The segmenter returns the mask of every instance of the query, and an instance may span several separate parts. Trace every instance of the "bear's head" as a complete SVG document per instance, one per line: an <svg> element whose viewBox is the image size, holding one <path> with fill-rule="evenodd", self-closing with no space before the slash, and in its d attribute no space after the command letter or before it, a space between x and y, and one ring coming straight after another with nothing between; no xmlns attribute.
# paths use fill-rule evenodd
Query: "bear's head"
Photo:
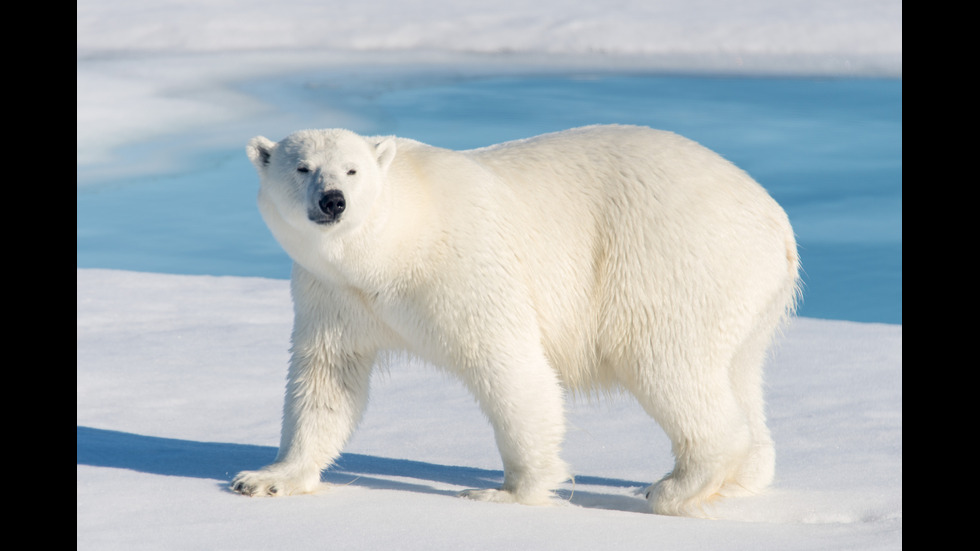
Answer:
<svg viewBox="0 0 980 551"><path fill-rule="evenodd" d="M275 234L282 223L305 234L310 231L337 233L342 228L351 230L365 223L381 191L388 168L395 156L396 144L393 138L368 139L347 130L331 129L327 130L304 130L293 133L277 143L260 136L249 141L246 150L260 177L259 205L266 222Z"/></svg>

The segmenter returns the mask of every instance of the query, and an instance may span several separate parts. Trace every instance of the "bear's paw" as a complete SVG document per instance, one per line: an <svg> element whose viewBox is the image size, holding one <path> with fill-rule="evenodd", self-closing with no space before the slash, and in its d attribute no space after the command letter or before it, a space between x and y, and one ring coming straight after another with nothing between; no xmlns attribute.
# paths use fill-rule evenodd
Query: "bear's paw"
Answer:
<svg viewBox="0 0 980 551"><path fill-rule="evenodd" d="M559 498L549 491L535 492L528 495L518 495L510 491L502 489L469 489L456 494L460 497L477 501L504 503L518 503L526 505L552 505L560 502Z"/></svg>
<svg viewBox="0 0 980 551"><path fill-rule="evenodd" d="M312 478L308 476L295 476L280 470L267 468L256 471L244 471L238 474L231 482L230 489L235 492L250 497L274 497L301 494L314 493L322 487L319 481L319 476Z"/></svg>

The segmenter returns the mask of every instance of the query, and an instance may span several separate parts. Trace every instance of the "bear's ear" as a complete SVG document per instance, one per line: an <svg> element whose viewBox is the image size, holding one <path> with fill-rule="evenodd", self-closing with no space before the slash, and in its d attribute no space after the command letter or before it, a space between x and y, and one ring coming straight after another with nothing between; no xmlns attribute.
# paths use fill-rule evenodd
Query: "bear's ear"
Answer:
<svg viewBox="0 0 980 551"><path fill-rule="evenodd" d="M396 154L396 144L394 138L386 138L376 145L375 151L379 166L383 172L387 171Z"/></svg>
<svg viewBox="0 0 980 551"><path fill-rule="evenodd" d="M261 171L268 167L272 150L276 144L270 140L262 136L258 136L251 139L246 146L246 151L249 158L258 170Z"/></svg>

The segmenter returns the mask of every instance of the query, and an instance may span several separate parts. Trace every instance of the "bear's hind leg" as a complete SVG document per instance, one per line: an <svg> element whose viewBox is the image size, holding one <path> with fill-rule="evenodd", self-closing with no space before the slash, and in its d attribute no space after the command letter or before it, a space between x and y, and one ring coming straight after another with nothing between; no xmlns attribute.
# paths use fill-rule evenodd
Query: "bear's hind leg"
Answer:
<svg viewBox="0 0 980 551"><path fill-rule="evenodd" d="M698 368L675 364L671 366L659 365L647 374L637 373L629 387L644 408L663 428L672 442L675 467L668 475L647 489L646 496L654 513L672 515L699 516L704 514L701 506L720 496L727 481L731 480L750 452L752 444L752 431L740 405L733 392L723 368L714 372L699 372ZM670 373L656 378L651 375L654 369L670 369Z"/></svg>
<svg viewBox="0 0 980 551"><path fill-rule="evenodd" d="M762 320L742 343L732 359L729 370L729 375L734 393L737 398L751 430L752 442L750 451L732 477L727 481L721 493L726 496L757 494L771 484L775 473L775 454L774 445L766 420L764 394L763 371L768 349L783 313L783 307L773 309L771 317Z"/></svg>

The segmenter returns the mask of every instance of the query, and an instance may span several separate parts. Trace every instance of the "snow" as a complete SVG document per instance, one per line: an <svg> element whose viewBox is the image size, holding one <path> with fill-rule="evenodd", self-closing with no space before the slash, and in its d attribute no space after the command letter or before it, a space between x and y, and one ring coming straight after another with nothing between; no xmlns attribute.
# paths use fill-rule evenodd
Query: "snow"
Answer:
<svg viewBox="0 0 980 551"><path fill-rule="evenodd" d="M576 480L564 485L559 495L570 503L544 508L478 503L450 497L467 487L491 487L503 480L491 430L461 386L433 368L413 362L394 363L372 380L372 405L341 461L323 479L336 485L317 495L282 499L247 499L224 489L238 470L264 465L275 457L291 316L287 281L255 278L168 275L93 269L78 271L77 477L78 543L80 549L211 549L234 548L555 549L638 548L653 545L673 549L894 549L902 544L901 326L799 318L787 331L768 368L770 424L778 447L778 478L766 495L722 501L707 511L715 520L669 518L647 514L638 491L671 469L669 442L652 420L627 398L571 402L565 457L575 468Z"/></svg>
<svg viewBox="0 0 980 551"><path fill-rule="evenodd" d="M291 322L288 281L261 278L172 275L96 269L77 269L77 548L82 549L642 549L894 549L902 547L902 326L800 318L788 328L767 367L769 413L778 454L777 481L764 495L718 502L706 510L710 520L648 515L637 492L671 469L670 445L660 429L628 397L571 401L565 456L577 475L558 492L562 501L551 508L479 503L451 497L461 489L497 485L503 476L490 428L462 386L431 367L409 359L393 361L372 379L372 405L340 462L323 476L329 487L319 494L285 499L248 499L225 490L236 472L261 466L275 457ZM228 0L156 0L138 3L109 0L83 0L77 3L78 165L111 162L118 146L158 136L178 136L202 125L235 124L249 118L282 126L288 123L245 94L225 85L239 79L281 75L297 69L366 63L380 72L406 63L471 71L542 71L544 67L577 66L713 73L901 76L901 1L699 0L564 2L557 0L480 2L428 0L422 6L389 0L364 3Z"/></svg>
<svg viewBox="0 0 980 551"><path fill-rule="evenodd" d="M77 40L78 162L104 162L112 149L135 140L208 124L216 125L266 115L261 104L223 85L247 77L281 75L300 68L362 66L402 67L449 66L456 72L545 71L575 66L614 71L636 69L696 73L896 76L902 73L902 4L900 0L742 0L734 3L723 0L621 0L600 2L553 0L523 1L427 0L423 3L383 0L357 5L353 2L288 0L271 6L264 0L155 0L137 3L118 0L80 0L77 4Z"/></svg>

